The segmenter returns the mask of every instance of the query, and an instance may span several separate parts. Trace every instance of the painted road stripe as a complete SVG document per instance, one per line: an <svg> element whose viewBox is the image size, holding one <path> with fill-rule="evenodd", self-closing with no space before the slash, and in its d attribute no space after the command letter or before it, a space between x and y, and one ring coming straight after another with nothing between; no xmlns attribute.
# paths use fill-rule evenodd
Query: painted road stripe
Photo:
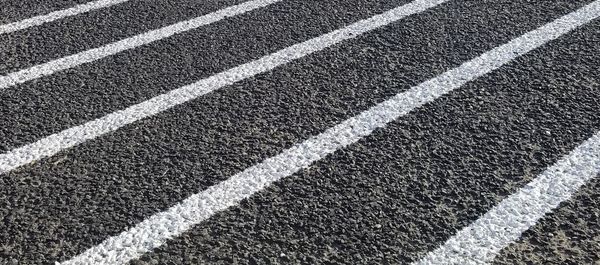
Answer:
<svg viewBox="0 0 600 265"><path fill-rule="evenodd" d="M25 29L31 27L38 26L50 22L68 17L77 15L92 11L98 9L104 8L123 3L130 0L99 0L82 4L66 9L56 11L43 15L37 16L8 24L0 25L0 35L9 33Z"/></svg>
<svg viewBox="0 0 600 265"><path fill-rule="evenodd" d="M341 148L353 143L370 134L375 130L419 107L434 100L466 83L490 72L518 57L600 16L600 0L517 38L453 69L395 96L344 122L281 153L247 169L218 184L192 196L163 212L156 214L121 234L110 238L68 261L62 264L120 264L135 259L179 235L218 212L235 205L274 182L291 175Z"/></svg>
<svg viewBox="0 0 600 265"><path fill-rule="evenodd" d="M55 154L61 151L118 129L124 126L139 120L159 113L213 91L242 80L271 70L277 67L357 36L369 31L389 24L410 15L418 13L449 0L418 0L408 4L392 9L383 13L309 40L286 48L256 60L238 66L207 78L160 95L143 102L75 127L70 128L44 138L35 142L0 155L0 174L7 172L21 166Z"/></svg>
<svg viewBox="0 0 600 265"><path fill-rule="evenodd" d="M211 24L229 17L239 15L284 0L253 0L232 6L192 19L180 22L115 42L99 47L37 65L5 75L0 77L0 90L22 83L45 76L54 74L54 73L98 60L131 49L144 45L187 31Z"/></svg>
<svg viewBox="0 0 600 265"><path fill-rule="evenodd" d="M430 253L415 264L483 264L491 262L502 249L520 238L521 234L537 223L545 214L549 213L562 202L567 200L582 186L600 173L600 131L566 156L547 169L527 185L505 199L483 216L448 240L444 245Z"/></svg>

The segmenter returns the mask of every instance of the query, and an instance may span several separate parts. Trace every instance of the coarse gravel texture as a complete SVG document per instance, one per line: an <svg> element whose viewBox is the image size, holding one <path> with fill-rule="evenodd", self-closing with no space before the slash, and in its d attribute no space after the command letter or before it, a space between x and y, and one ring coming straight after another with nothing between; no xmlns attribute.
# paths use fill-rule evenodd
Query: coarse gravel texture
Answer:
<svg viewBox="0 0 600 265"><path fill-rule="evenodd" d="M22 146L43 137L138 103L158 95L255 59L292 45L329 32L361 19L366 18L407 2L409 0L379 1L352 0L346 1L287 0L267 7L221 21L97 61L41 78L0 91L0 124L0 137L5 140L0 143L0 150L5 151ZM46 34L54 36L71 28L66 25L61 29ZM560 11L575 5L569 4L559 4ZM163 12L178 8L174 5Z"/></svg>
<svg viewBox="0 0 600 265"><path fill-rule="evenodd" d="M404 117L351 146L274 185L238 205L219 214L131 264L248 263L327 263L387 264L412 262L435 248L600 129L600 71L600 21L595 21ZM300 142L390 97L591 2L577 1L486 0L482 1L452 1L252 78L240 82L50 157L0 175L0 264L50 264L70 258L182 200ZM4 152L171 90L408 2L404 0L386 1L349 0L321 1L288 0L106 58L0 91L0 151ZM135 0L0 37L0 75L222 8L242 0L172 1ZM498 264L541 261L585 264L597 259L598 224L597 179L503 252L497 260ZM0 21L13 21L54 9L70 7L78 1L0 0Z"/></svg>
<svg viewBox="0 0 600 265"><path fill-rule="evenodd" d="M11 235L11 240L3 243L10 250L4 259L21 258L24 262L39 263L66 258L100 242L106 237L120 232L150 215L166 208L196 192L216 183L245 168L331 126L387 97L435 75L497 45L575 9L578 5L559 3L554 7L548 4L512 3L514 9L528 11L523 13L503 12L507 2L492 4L454 3L408 19L360 38L247 81L241 82L221 92L214 93L81 146L2 176L1 194L5 219L11 220L2 224L1 232ZM529 18L530 13L546 14L537 20ZM415 48L426 42L431 44L427 50ZM423 21L438 21L440 28ZM450 43L447 32L453 32L454 39ZM383 63L374 63L372 59L379 59ZM88 106L104 106L101 102Z"/></svg>
<svg viewBox="0 0 600 265"><path fill-rule="evenodd" d="M600 264L600 174L579 190L570 200L563 202L559 208L546 216L536 225L523 234L521 239L502 250L493 263L498 265L513 264L592 264L596 265Z"/></svg>
<svg viewBox="0 0 600 265"><path fill-rule="evenodd" d="M9 0L0 0L0 20L0 24L7 24L36 16L43 15L59 10L65 9L80 4L89 2L91 0L63 0L59 1L53 0L21 0L17 1Z"/></svg>
<svg viewBox="0 0 600 265"><path fill-rule="evenodd" d="M244 0L215 0L193 1L188 0L160 1L131 0L126 2L80 15L65 18L5 35L0 35L0 57L6 58L0 62L0 76L66 56L121 40L142 33L207 14L223 8L244 2Z"/></svg>
<svg viewBox="0 0 600 265"><path fill-rule="evenodd" d="M600 75L594 69L600 59L596 51L599 47L597 28L600 24L596 21L448 95L402 118L356 144L314 164L310 168L281 181L234 207L217 215L131 264L180 264L197 263L226 264L232 263L393 264L415 261L444 242L458 230L474 221L504 198L514 192L600 129L600 119L597 114Z"/></svg>

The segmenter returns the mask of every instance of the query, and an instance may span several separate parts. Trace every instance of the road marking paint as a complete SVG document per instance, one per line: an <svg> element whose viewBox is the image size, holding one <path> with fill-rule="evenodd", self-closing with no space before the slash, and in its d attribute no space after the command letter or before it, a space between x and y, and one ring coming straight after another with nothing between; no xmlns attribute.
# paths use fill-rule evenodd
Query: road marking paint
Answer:
<svg viewBox="0 0 600 265"><path fill-rule="evenodd" d="M59 152L118 129L129 124L154 115L213 91L275 68L333 45L352 38L369 31L389 24L410 15L418 13L449 0L419 0L390 10L383 13L309 40L291 46L256 60L238 66L188 85L178 88L122 110L117 111L105 116L51 135L32 143L12 150L0 155L0 174Z"/></svg>
<svg viewBox="0 0 600 265"><path fill-rule="evenodd" d="M225 8L205 15L150 31L96 48L91 49L44 63L33 66L29 68L10 73L4 76L0 76L0 90L19 84L45 76L51 75L57 72L95 61L127 50L135 48L178 34L220 21L229 17L235 16L284 0L253 0Z"/></svg>
<svg viewBox="0 0 600 265"><path fill-rule="evenodd" d="M123 3L130 0L99 0L77 5L70 8L56 11L43 15L41 15L19 21L6 24L0 26L0 35L10 33L21 30L31 27L38 26L50 22L68 17L77 15L89 12L98 9L104 8Z"/></svg>
<svg viewBox="0 0 600 265"><path fill-rule="evenodd" d="M391 98L354 117L347 120L279 154L249 168L203 191L193 195L165 211L156 214L117 236L110 237L100 244L91 248L63 264L120 264L135 259L190 229L195 225L255 194L274 182L293 174L339 149L354 143L390 122L425 104L434 100L466 83L490 72L518 57L586 23L600 15L600 0L591 4L489 51L476 58ZM382 17L375 21L391 21L396 20ZM397 9L389 15L408 12ZM339 33L332 36L348 36L347 33Z"/></svg>
<svg viewBox="0 0 600 265"><path fill-rule="evenodd" d="M502 249L520 238L521 234L537 223L546 214L558 207L560 203L569 199L582 186L591 179L600 174L600 131L598 133L583 143L566 156L547 169L532 181L517 192L504 199L496 206L470 225L460 231L439 248L431 252L414 265L429 264L485 264L491 262Z"/></svg>

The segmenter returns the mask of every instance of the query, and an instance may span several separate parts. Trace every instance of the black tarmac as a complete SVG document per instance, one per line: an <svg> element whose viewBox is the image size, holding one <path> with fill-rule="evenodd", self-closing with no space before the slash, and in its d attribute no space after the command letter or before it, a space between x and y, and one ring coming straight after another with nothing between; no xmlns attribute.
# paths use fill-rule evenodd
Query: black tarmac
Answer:
<svg viewBox="0 0 600 265"><path fill-rule="evenodd" d="M397 120L364 139L267 188L242 203L216 215L130 264L403 264L418 260L517 190L600 129L600 21L596 20ZM0 264L51 264L71 258L174 204L341 122L402 91L445 72L493 48L592 2L588 0L530 1L487 0L483 1L452 1L222 89L49 157L0 175ZM409 2L405 0L287 0L75 68L0 90L0 152L5 152L148 99L158 95ZM243 0L169 1L136 0L0 36L0 76L233 5ZM496 264L592 264L600 259L600 183L596 178L499 254ZM68 7L86 1L0 0L0 25Z"/></svg>

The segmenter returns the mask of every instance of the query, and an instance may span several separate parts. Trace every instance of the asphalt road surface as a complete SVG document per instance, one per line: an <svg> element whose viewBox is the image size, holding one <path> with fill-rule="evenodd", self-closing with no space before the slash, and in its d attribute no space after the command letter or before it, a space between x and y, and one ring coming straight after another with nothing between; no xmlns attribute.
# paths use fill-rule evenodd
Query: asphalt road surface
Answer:
<svg viewBox="0 0 600 265"><path fill-rule="evenodd" d="M0 264L600 264L600 0L493 0L471 1L445 0L33 0L0 0Z"/></svg>

